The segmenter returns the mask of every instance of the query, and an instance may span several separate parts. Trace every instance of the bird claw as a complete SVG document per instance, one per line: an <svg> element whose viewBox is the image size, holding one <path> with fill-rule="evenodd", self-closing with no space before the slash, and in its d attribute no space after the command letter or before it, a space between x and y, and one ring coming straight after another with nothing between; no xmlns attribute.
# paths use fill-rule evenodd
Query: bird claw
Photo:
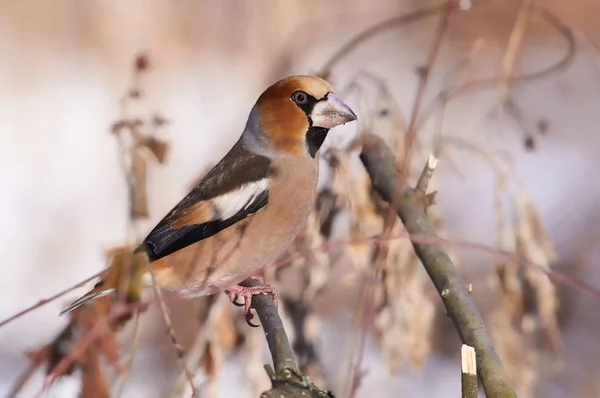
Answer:
<svg viewBox="0 0 600 398"><path fill-rule="evenodd" d="M252 321L253 317L254 319L254 315L251 311L246 313L245 314L245 320L247 324L251 327L256 328L260 327L260 324L254 324Z"/></svg>
<svg viewBox="0 0 600 398"><path fill-rule="evenodd" d="M236 285L228 289L229 291L228 295L231 302L237 306L243 306L244 308L245 319L247 324L252 327L257 327L261 326L250 322L255 317L252 313L252 296L259 294L264 294L272 298L277 308L278 306L277 297L277 293L273 287L269 286L259 286L247 287ZM260 281L263 279L256 277L251 278ZM238 302L239 297L243 299L242 303Z"/></svg>
<svg viewBox="0 0 600 398"><path fill-rule="evenodd" d="M236 306L241 307L245 306L245 301L239 302L238 301L239 296L235 293L229 293L229 298L233 305L234 304Z"/></svg>

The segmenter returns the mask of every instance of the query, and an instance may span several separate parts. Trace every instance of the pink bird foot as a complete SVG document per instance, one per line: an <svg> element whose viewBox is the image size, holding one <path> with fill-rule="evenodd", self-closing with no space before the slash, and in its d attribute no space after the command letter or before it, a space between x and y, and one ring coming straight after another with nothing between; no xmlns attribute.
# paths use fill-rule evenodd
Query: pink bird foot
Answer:
<svg viewBox="0 0 600 398"><path fill-rule="evenodd" d="M259 327L260 325L253 324L251 321L254 317L251 311L252 309L252 296L259 294L264 294L271 297L276 306L278 306L277 297L277 292L273 287L264 285L260 286L247 287L235 285L227 289L229 298L232 302L235 305L244 307L244 311L246 322L253 327ZM252 277L252 278L262 283L262 278ZM240 298L244 299L242 303L236 301Z"/></svg>

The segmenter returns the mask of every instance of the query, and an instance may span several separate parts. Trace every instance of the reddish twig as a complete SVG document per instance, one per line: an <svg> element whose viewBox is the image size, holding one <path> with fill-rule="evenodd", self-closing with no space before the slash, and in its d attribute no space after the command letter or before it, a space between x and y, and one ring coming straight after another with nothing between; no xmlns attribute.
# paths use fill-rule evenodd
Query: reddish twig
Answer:
<svg viewBox="0 0 600 398"><path fill-rule="evenodd" d="M80 287L96 278L105 272L105 269L72 286L48 298L40 300L35 304L22 310L11 316L5 319L0 322L0 328L4 326L29 313L50 303L72 291Z"/></svg>
<svg viewBox="0 0 600 398"><path fill-rule="evenodd" d="M359 46L368 40L390 29L395 28L433 16L442 11L445 5L440 5L416 11L397 17L392 18L367 29L357 35L333 54L321 69L321 71L317 74L327 80L331 74L332 69L345 57Z"/></svg>
<svg viewBox="0 0 600 398"><path fill-rule="evenodd" d="M559 17L547 9L540 7L535 11L560 34L565 40L567 44L567 50L563 56L555 63L541 70L511 77L510 82L511 86L522 84L546 77L558 72L564 69L572 63L576 53L576 45L575 36L571 28L562 22ZM428 106L425 110L419 122L419 126L425 123L437 108L464 94L477 89L493 88L502 82L503 77L494 77L470 81L449 89L445 90L439 94L433 103Z"/></svg>
<svg viewBox="0 0 600 398"><path fill-rule="evenodd" d="M161 289L157 283L156 276L150 266L149 268L150 274L152 278L155 295L156 295L164 322L167 328L178 358L178 362L180 369L184 374L190 386L192 393L192 397L199 398L199 396L194 383L193 376L187 367L185 360L185 352L182 346L178 342L172 323L168 308L164 299Z"/></svg>

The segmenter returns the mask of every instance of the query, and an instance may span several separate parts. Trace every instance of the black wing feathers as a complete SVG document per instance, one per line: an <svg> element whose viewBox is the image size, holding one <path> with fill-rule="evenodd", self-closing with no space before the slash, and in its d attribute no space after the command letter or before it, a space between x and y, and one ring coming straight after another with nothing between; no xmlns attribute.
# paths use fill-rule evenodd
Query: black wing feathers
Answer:
<svg viewBox="0 0 600 398"><path fill-rule="evenodd" d="M268 203L269 191L264 191L246 208L241 210L233 216L224 220L219 219L201 224L196 224L179 228L172 228L165 226L153 232L146 240L146 250L151 262L166 256L172 253L199 241L214 235L224 229L261 210Z"/></svg>
<svg viewBox="0 0 600 398"><path fill-rule="evenodd" d="M190 211L190 207L202 201L207 201L236 190L245 184L259 181L268 177L271 161L266 157L252 153L242 147L238 142L226 156L203 178L199 184L166 215L148 235L142 244L148 254L150 261L154 261L192 244L209 237L259 211L267 205L269 198L268 190L262 191L253 197L235 214L225 219L215 218L200 224L194 224L177 228L172 226L180 217Z"/></svg>

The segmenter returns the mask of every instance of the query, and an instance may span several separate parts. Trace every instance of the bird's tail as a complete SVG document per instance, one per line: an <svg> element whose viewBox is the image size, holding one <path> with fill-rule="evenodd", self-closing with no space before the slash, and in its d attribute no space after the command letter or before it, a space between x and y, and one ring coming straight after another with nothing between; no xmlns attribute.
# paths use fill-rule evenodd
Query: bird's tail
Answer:
<svg viewBox="0 0 600 398"><path fill-rule="evenodd" d="M93 300L107 295L114 294L118 297L124 297L126 303L133 303L141 300L143 287L143 278L148 268L149 261L145 252L139 249L133 250L131 246L116 248L112 254L112 260L103 278L97 282L93 289L72 303L61 312L60 315L67 313Z"/></svg>

